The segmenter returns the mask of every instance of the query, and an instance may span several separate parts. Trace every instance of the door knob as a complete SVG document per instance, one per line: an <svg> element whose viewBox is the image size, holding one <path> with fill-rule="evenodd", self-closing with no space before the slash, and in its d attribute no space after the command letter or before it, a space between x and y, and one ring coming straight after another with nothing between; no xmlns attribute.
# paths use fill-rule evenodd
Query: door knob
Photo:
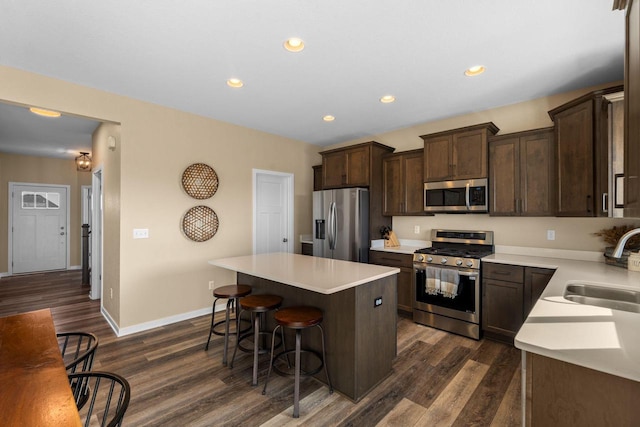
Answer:
<svg viewBox="0 0 640 427"><path fill-rule="evenodd" d="M64 235L65 233L64 232L60 232L60 235Z"/></svg>
<svg viewBox="0 0 640 427"><path fill-rule="evenodd" d="M282 240L284 243L288 242L288 239L287 238L283 238Z"/></svg>

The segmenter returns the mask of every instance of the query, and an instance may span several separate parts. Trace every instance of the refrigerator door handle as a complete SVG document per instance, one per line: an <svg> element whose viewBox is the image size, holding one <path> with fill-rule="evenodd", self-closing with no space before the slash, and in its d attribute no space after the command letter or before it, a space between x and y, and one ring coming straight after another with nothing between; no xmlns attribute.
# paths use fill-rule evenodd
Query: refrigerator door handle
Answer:
<svg viewBox="0 0 640 427"><path fill-rule="evenodd" d="M336 247L337 223L337 215L336 204L335 202L331 202L330 206L328 222L328 226L329 230L328 229L329 239L329 249L334 251Z"/></svg>

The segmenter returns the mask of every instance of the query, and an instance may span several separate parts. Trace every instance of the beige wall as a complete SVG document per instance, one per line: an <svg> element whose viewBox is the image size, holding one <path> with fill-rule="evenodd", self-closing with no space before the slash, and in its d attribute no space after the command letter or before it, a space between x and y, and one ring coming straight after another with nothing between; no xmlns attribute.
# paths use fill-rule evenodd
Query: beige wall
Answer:
<svg viewBox="0 0 640 427"><path fill-rule="evenodd" d="M70 228L69 233L70 255L69 266L81 266L80 242L81 238L81 185L91 185L91 173L77 171L75 161L66 159L56 159L32 156L28 156L4 153L0 153L0 273L7 273L8 267L8 182L15 182L37 184L70 185Z"/></svg>
<svg viewBox="0 0 640 427"><path fill-rule="evenodd" d="M496 245L541 247L546 248L600 251L606 246L599 238L592 235L593 232L616 225L627 224L640 225L640 221L628 219L584 218L511 218L491 217L487 215L466 215L438 214L432 217L393 217L393 228L400 239L429 240L429 233L431 228L465 229L482 229L495 231ZM501 134L553 126L553 122L548 115L548 111L590 91L623 83L614 82L609 84L602 85L501 107L454 117L448 119L425 123L391 132L359 139L328 147L332 148L372 140L397 148L396 152L409 150L423 147L422 135L491 121L499 127ZM549 229L556 230L556 240L552 241L545 240ZM421 230L419 234L414 233L414 225L419 225Z"/></svg>
<svg viewBox="0 0 640 427"><path fill-rule="evenodd" d="M94 145L95 159L104 163L105 185L105 224L111 223L113 228L105 232L105 277L110 273L112 278L104 281L105 306L120 328L132 326L209 307L212 299L207 283L214 279L217 285L233 283L235 278L227 271L206 264L209 259L252 253L252 168L294 173L295 213L294 236L310 231L312 178L312 165L320 162L316 146L249 129L6 67L0 66L0 100L39 106L121 124L117 151L110 153ZM195 162L204 162L215 168L220 180L219 190L211 199L200 201L191 198L181 189L180 178L185 168ZM192 242L182 235L180 224L183 214L198 203L214 208L220 219L219 231L211 240L201 243ZM120 168L119 180L107 178L111 155L119 155L119 160L112 159ZM149 228L150 239L132 239L132 228ZM117 246L120 259L118 266L112 265ZM114 287L114 302L107 302L110 287Z"/></svg>

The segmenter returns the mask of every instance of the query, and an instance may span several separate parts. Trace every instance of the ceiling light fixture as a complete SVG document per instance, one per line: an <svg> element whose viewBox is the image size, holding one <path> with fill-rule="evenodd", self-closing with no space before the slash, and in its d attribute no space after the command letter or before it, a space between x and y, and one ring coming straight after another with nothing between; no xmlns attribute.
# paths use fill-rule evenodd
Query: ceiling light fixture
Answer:
<svg viewBox="0 0 640 427"><path fill-rule="evenodd" d="M484 66L480 65L470 67L463 73L467 76L476 76L482 74L486 70Z"/></svg>
<svg viewBox="0 0 640 427"><path fill-rule="evenodd" d="M29 109L32 113L45 117L53 118L57 118L61 116L61 113L56 111L48 110L40 108L34 107L30 107Z"/></svg>
<svg viewBox="0 0 640 427"><path fill-rule="evenodd" d="M303 50L305 46L304 41L299 38L297 38L293 37L286 40L283 45L286 50L292 52L299 52Z"/></svg>
<svg viewBox="0 0 640 427"><path fill-rule="evenodd" d="M75 159L78 171L89 171L91 168L91 157L90 157L88 152L80 152L80 156L76 157Z"/></svg>
<svg viewBox="0 0 640 427"><path fill-rule="evenodd" d="M233 88L239 88L243 87L244 83L243 84L242 80L235 78L231 78L227 80L227 85Z"/></svg>
<svg viewBox="0 0 640 427"><path fill-rule="evenodd" d="M380 98L380 102L383 103L391 103L395 101L395 97L391 95L385 95Z"/></svg>
<svg viewBox="0 0 640 427"><path fill-rule="evenodd" d="M325 115L323 118L324 121L327 122L331 122L335 120L335 117L331 115Z"/></svg>

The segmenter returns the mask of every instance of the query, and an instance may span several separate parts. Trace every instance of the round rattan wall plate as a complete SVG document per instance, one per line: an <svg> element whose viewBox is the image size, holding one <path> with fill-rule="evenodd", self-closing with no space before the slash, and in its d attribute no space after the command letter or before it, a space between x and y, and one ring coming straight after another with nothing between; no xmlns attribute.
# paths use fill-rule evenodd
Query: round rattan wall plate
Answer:
<svg viewBox="0 0 640 427"><path fill-rule="evenodd" d="M214 169L207 165L202 163L196 163L187 167L183 173L182 178L182 185L187 194L192 197L199 200L211 198L217 191L219 182L218 177Z"/></svg>
<svg viewBox="0 0 640 427"><path fill-rule="evenodd" d="M219 224L218 218L215 212L211 208L201 205L189 209L185 214L182 221L182 228L184 233L190 240L198 242L203 242L212 238L217 232Z"/></svg>

